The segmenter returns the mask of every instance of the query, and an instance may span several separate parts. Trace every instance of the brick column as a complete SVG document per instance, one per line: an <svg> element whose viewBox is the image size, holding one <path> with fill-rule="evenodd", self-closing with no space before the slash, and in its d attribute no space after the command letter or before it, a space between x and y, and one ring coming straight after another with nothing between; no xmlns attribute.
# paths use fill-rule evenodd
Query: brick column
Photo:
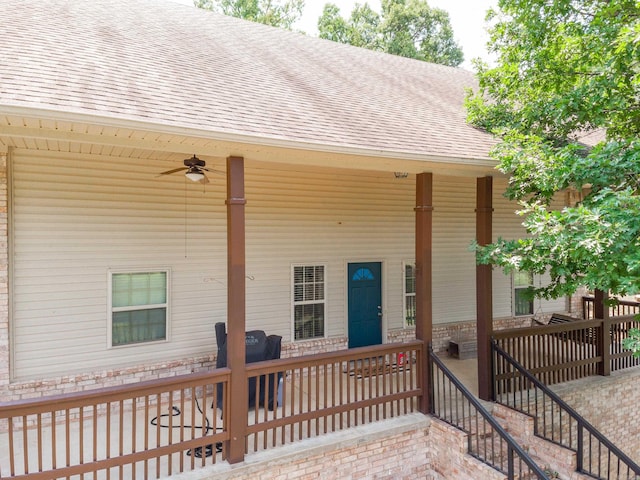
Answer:
<svg viewBox="0 0 640 480"><path fill-rule="evenodd" d="M8 397L7 388L10 382L10 344L9 340L8 277L8 196L7 165L8 153L0 151L0 401L8 401L12 399Z"/></svg>

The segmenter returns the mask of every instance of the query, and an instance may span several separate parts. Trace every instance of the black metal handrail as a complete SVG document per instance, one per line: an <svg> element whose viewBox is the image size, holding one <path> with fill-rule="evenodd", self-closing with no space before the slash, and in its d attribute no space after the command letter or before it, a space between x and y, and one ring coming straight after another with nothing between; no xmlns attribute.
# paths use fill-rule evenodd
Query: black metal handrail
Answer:
<svg viewBox="0 0 640 480"><path fill-rule="evenodd" d="M515 441L486 409L464 386L443 363L429 346L429 359L433 382L432 397L430 402L432 415L468 434L468 453L483 462L506 475L509 480L520 478L529 478L548 479L547 475ZM504 456L506 448L506 459Z"/></svg>
<svg viewBox="0 0 640 480"><path fill-rule="evenodd" d="M608 479L617 478L634 479L640 477L640 467L556 394L529 372L492 339L492 349L494 353L494 365L500 362L504 371L506 365L512 369L506 379L501 381L500 394L496 395L495 401L508 407L534 417L534 433L540 437L576 452L577 464L577 471L599 479Z"/></svg>

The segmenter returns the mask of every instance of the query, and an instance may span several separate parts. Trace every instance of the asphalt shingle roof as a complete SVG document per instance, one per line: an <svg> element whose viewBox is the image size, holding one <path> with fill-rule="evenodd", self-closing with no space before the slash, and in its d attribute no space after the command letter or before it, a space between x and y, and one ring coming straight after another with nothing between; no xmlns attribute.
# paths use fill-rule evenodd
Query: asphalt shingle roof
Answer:
<svg viewBox="0 0 640 480"><path fill-rule="evenodd" d="M102 116L121 120L138 120L155 124L314 144L460 158L485 158L494 141L489 135L466 124L463 103L464 89L475 84L473 74L466 70L427 63L357 48L261 25L178 4L148 0L3 0L0 4L0 106L15 106Z"/></svg>

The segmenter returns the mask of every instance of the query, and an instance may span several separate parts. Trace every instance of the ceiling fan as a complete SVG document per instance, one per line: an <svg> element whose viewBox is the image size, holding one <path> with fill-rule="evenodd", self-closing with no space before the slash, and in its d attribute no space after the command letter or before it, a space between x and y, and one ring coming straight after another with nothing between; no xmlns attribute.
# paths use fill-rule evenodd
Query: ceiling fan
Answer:
<svg viewBox="0 0 640 480"><path fill-rule="evenodd" d="M205 184L210 182L204 172L211 172L221 174L225 173L223 172L207 168L206 167L206 162L200 159L194 154L192 157L184 160L184 167L175 168L158 174L157 176L169 175L177 172L186 170L185 175L186 177L195 182L200 182Z"/></svg>

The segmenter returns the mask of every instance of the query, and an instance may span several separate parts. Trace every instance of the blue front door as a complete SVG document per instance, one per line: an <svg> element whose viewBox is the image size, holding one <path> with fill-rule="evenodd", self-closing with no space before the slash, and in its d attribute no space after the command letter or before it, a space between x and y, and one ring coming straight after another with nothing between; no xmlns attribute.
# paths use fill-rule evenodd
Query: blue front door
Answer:
<svg viewBox="0 0 640 480"><path fill-rule="evenodd" d="M381 262L370 262L366 263L348 263L348 348L380 344L382 343L382 314L381 291Z"/></svg>

